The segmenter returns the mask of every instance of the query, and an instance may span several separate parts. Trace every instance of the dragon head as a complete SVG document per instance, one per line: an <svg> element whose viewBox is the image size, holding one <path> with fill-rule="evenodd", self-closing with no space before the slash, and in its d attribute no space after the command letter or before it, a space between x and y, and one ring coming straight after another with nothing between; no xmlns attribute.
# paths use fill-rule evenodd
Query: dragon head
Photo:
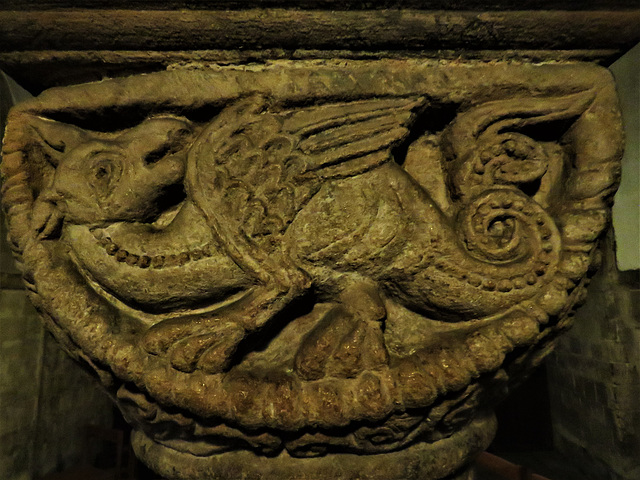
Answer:
<svg viewBox="0 0 640 480"><path fill-rule="evenodd" d="M184 197L183 179L185 172L188 148L193 136L193 128L189 121L181 117L165 116L155 116L147 119L135 127L115 132L98 132L82 129L76 126L37 117L32 124L38 143L55 170L50 186L39 194L33 216L34 227L42 237L49 237L59 230L63 218L68 224L103 225L115 222L152 222L167 208L181 201Z"/></svg>

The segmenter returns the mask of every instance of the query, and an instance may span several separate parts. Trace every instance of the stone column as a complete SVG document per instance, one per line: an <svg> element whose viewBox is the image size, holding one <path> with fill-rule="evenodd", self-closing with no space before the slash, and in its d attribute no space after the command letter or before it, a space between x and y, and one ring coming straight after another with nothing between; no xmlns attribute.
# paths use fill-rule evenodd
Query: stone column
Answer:
<svg viewBox="0 0 640 480"><path fill-rule="evenodd" d="M11 111L2 150L3 199L12 245L29 294L47 326L72 357L94 373L133 427L136 455L167 479L471 479L470 463L493 439L495 404L552 350L554 339L571 325L573 311L585 298L588 279L598 265L598 243L609 222L611 201L619 179L622 136L614 84L604 65L637 40L640 9L628 2L591 2L581 11L559 2L538 2L523 12L505 0L480 13L477 1L458 2L456 11L434 2L395 1L373 8L357 2L221 2L214 11L206 2L140 2L139 10L87 9L52 10L39 0L0 13L3 48L0 65L34 92L56 85Z"/></svg>

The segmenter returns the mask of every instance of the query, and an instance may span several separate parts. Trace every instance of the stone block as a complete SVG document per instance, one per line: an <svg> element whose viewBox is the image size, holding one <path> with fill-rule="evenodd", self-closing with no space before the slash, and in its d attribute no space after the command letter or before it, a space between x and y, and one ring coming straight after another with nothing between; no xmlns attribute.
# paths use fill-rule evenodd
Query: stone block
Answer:
<svg viewBox="0 0 640 480"><path fill-rule="evenodd" d="M581 355L584 353L584 349L583 345L588 345L588 342L580 338L573 336L568 337L569 348L572 353L576 355Z"/></svg>
<svg viewBox="0 0 640 480"><path fill-rule="evenodd" d="M109 427L112 421L112 413L111 400L93 378L70 359L61 349L51 336L47 335L45 339L40 390L41 399L37 429L41 432L34 447L34 464L38 474L45 474L55 469L70 467L79 460L84 449L84 436L81 428L87 424Z"/></svg>
<svg viewBox="0 0 640 480"><path fill-rule="evenodd" d="M18 435L26 435L32 431L36 420L36 406L37 408L36 397L24 392L17 391L0 393L0 405L2 406L0 428L1 435L14 433Z"/></svg>
<svg viewBox="0 0 640 480"><path fill-rule="evenodd" d="M608 392L608 397L610 401L609 405L619 411L626 412L624 411L632 412L638 410L640 404L639 403L640 382L637 381L633 383L623 384L615 384L607 386Z"/></svg>
<svg viewBox="0 0 640 480"><path fill-rule="evenodd" d="M42 330L42 324L34 308L23 290L8 290L0 289L0 331L2 335L0 339L2 343L19 339L23 339L39 335Z"/></svg>
<svg viewBox="0 0 640 480"><path fill-rule="evenodd" d="M603 380L594 382L594 386L596 391L596 401L600 404L606 404L609 400L607 385Z"/></svg>
<svg viewBox="0 0 640 480"><path fill-rule="evenodd" d="M41 338L36 337L31 339L27 339L23 342L16 341L0 348L0 392L19 392L24 393L28 392L36 397L38 391L37 374L40 357L40 348ZM0 417L3 413L0 409Z"/></svg>
<svg viewBox="0 0 640 480"><path fill-rule="evenodd" d="M612 362L621 363L630 363L633 355L629 350L626 342L610 340L611 339L603 339L600 345L602 352L602 359Z"/></svg>
<svg viewBox="0 0 640 480"><path fill-rule="evenodd" d="M2 480L32 480L31 469L32 438L31 437L32 431L28 430L0 434L0 469Z"/></svg>
<svg viewBox="0 0 640 480"><path fill-rule="evenodd" d="M611 378L611 382L616 385L636 385L640 384L640 376L637 365L628 363L611 362L609 367Z"/></svg>

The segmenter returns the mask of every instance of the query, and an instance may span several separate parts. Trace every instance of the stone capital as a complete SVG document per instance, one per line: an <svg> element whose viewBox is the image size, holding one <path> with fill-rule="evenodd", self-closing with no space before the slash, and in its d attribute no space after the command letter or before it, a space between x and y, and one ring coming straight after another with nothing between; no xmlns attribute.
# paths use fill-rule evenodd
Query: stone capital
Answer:
<svg viewBox="0 0 640 480"><path fill-rule="evenodd" d="M161 475L175 479L266 478L466 479L468 463L489 444L495 430L492 407L551 351L554 339L571 325L573 310L585 300L587 281L598 265L598 242L609 223L611 202L619 181L622 135L614 82L602 65L637 39L640 11L620 0L567 11L559 1L524 12L503 1L487 12L470 0L456 10L400 0L365 10L352 1L331 12L326 2L254 2L242 7L224 1L214 10L202 1L189 10L159 9L155 2L139 2L140 10L111 8L51 10L36 0L0 11L4 41L0 64L40 95L11 110L3 145L2 198L14 251L32 300L50 330L73 358L94 373L133 427L135 453ZM32 69L48 69L47 75L30 77Z"/></svg>

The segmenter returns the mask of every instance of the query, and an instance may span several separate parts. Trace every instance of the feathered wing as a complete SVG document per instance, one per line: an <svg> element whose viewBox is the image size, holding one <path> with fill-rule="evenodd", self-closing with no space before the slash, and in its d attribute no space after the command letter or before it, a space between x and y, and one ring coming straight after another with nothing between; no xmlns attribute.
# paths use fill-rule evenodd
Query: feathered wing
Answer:
<svg viewBox="0 0 640 480"><path fill-rule="evenodd" d="M283 113L283 130L296 137L298 154L303 155L307 161L305 170L309 173L314 172L322 179L352 176L370 169L388 160L390 156L390 149L407 136L408 128L414 117L416 110L424 104L423 98L406 98L374 99L319 106Z"/></svg>
<svg viewBox="0 0 640 480"><path fill-rule="evenodd" d="M399 97L362 100L321 105L282 111L270 111L262 97L251 97L239 101L223 110L204 130L193 145L189 154L186 183L189 195L204 213L211 227L230 256L268 291L269 305L278 297L285 303L305 290L311 281L279 248L282 235L298 213L327 179L353 176L376 167L391 158L391 149L406 137L416 110L424 104L424 99Z"/></svg>

